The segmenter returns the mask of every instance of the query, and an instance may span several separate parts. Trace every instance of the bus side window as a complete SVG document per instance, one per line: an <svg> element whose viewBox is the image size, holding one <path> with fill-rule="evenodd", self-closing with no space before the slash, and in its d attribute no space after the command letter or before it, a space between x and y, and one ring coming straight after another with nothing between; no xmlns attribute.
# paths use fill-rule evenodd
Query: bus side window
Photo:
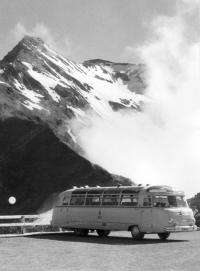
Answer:
<svg viewBox="0 0 200 271"><path fill-rule="evenodd" d="M138 206L138 196L136 195L122 195L121 200L121 205L124 206L131 206L135 207Z"/></svg>
<svg viewBox="0 0 200 271"><path fill-rule="evenodd" d="M151 207L152 205L151 197L146 197L145 199L144 197L143 206L146 207Z"/></svg>
<svg viewBox="0 0 200 271"><path fill-rule="evenodd" d="M103 197L102 205L108 205L117 206L119 202L119 194L110 195L106 194L104 194Z"/></svg>
<svg viewBox="0 0 200 271"><path fill-rule="evenodd" d="M85 195L72 195L70 202L70 205L80 205L78 206L83 205L84 205L85 197Z"/></svg>
<svg viewBox="0 0 200 271"><path fill-rule="evenodd" d="M157 195L159 196L154 196L153 201L153 206L156 207L169 207L168 197L164 195Z"/></svg>
<svg viewBox="0 0 200 271"><path fill-rule="evenodd" d="M86 205L99 206L101 201L101 196L99 195L87 195L86 201Z"/></svg>
<svg viewBox="0 0 200 271"><path fill-rule="evenodd" d="M175 207L177 207L177 198L179 197L172 196L168 196L168 201L170 206Z"/></svg>
<svg viewBox="0 0 200 271"><path fill-rule="evenodd" d="M68 197L66 196L64 196L63 200L62 205L68 205Z"/></svg>

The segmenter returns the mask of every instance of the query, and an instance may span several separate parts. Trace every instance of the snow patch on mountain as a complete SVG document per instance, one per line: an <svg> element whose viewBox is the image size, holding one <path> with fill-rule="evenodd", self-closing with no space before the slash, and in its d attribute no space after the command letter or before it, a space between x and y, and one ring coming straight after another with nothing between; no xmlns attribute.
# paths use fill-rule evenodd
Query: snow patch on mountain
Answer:
<svg viewBox="0 0 200 271"><path fill-rule="evenodd" d="M54 101L58 102L60 101L60 97L53 89L57 84L59 82L45 74L39 73L33 70L32 66L28 63L24 62L22 62L24 65L28 67L28 72L32 77L43 85L47 91Z"/></svg>
<svg viewBox="0 0 200 271"><path fill-rule="evenodd" d="M72 141L76 144L76 139L71 130L72 119L76 119L81 125L87 125L91 114L93 114L101 118L109 120L113 119L116 111L123 109L135 111L139 110L143 103L147 101L141 90L140 76L142 72L141 65L123 64L100 60L89 60L83 63L76 63L59 55L48 46L40 39L29 37L25 37L12 51L8 53L0 63L0 69L1 73L0 84L4 86L3 92L5 96L9 97L9 101L13 100L12 112L16 111L24 117L40 119L51 127L56 135L63 141L71 146ZM12 103L10 101L9 108L12 107Z"/></svg>
<svg viewBox="0 0 200 271"><path fill-rule="evenodd" d="M9 86L9 84L3 81L0 81L0 85L1 84Z"/></svg>
<svg viewBox="0 0 200 271"><path fill-rule="evenodd" d="M23 103L22 103L27 109L31 110L36 109L40 110L45 109L39 105L34 103L27 100L28 101L26 101Z"/></svg>

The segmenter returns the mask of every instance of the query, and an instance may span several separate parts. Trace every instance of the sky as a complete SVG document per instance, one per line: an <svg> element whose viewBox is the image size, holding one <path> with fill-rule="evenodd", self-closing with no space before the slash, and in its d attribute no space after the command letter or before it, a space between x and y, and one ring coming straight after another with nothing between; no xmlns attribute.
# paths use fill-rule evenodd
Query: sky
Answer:
<svg viewBox="0 0 200 271"><path fill-rule="evenodd" d="M148 25L152 20L152 18L158 15L166 15L171 16L175 12L176 4L176 0L56 0L14 0L10 1L2 0L0 2L0 59L10 50L14 47L24 34L29 34L41 36L57 50L65 56L75 61L83 61L89 59L100 58L115 61L125 62L131 60L132 56L130 56L129 47L137 45L143 42L151 33L149 32Z"/></svg>
<svg viewBox="0 0 200 271"><path fill-rule="evenodd" d="M140 60L145 64L147 73L145 94L152 102L145 107L141 113L128 114L125 112L115 113L115 120L111 125L102 119L99 120L92 116L91 124L79 133L80 142L89 160L100 165L111 172L132 178L143 183L174 185L186 192L188 198L200 191L200 101L200 35L200 0L56 0L0 0L0 59L22 39L27 34L41 37L49 45L69 59L79 62L89 59L99 58L119 62L132 62Z"/></svg>

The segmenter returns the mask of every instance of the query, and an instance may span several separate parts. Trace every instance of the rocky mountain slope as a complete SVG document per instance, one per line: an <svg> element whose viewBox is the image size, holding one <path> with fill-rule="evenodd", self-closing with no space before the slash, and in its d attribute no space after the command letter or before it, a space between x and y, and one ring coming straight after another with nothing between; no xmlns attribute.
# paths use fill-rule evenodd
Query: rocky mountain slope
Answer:
<svg viewBox="0 0 200 271"><path fill-rule="evenodd" d="M125 63L115 63L98 59L86 61L82 64L78 64L59 55L51 49L40 39L27 36L25 36L13 50L6 55L0 63L0 181L1 189L0 212L12 213L23 212L35 212L50 194L64 190L73 185L112 185L120 182L131 183L127 179L114 176L97 166L93 165L84 158L84 154L76 139L76 137L71 128L71 120L75 119L83 125L88 117L88 111L102 118L110 118L115 110L125 109L139 111L145 99L143 93L144 87L144 66ZM7 201L9 195L16 196L17 202L15 206L10 206Z"/></svg>

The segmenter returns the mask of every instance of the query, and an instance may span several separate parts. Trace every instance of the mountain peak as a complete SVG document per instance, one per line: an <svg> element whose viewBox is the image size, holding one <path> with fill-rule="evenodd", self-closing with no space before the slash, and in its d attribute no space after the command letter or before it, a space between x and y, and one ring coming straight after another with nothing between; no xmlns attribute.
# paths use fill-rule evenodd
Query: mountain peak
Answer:
<svg viewBox="0 0 200 271"><path fill-rule="evenodd" d="M24 46L28 46L32 45L30 46L40 47L44 45L44 41L41 38L27 35L25 35L23 39L17 44L20 45Z"/></svg>
<svg viewBox="0 0 200 271"><path fill-rule="evenodd" d="M43 49L45 44L43 40L41 38L32 36L26 35L9 53L3 58L3 62L11 62L15 61L20 54L21 53L27 52L31 52L31 54L33 54L39 50Z"/></svg>

